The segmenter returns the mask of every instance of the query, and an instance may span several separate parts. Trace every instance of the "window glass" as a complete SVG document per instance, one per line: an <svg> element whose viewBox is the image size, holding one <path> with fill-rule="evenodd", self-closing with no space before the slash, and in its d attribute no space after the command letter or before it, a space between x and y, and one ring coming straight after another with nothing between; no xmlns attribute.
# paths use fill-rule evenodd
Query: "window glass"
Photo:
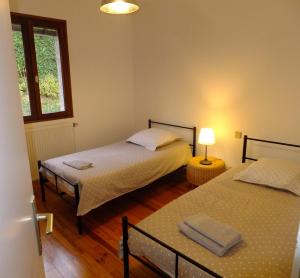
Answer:
<svg viewBox="0 0 300 278"><path fill-rule="evenodd" d="M63 82L61 64L60 47L59 42L58 31L54 29L45 28L39 27L34 27L34 38L36 57L38 73L38 79L40 92L42 113L43 114L55 113L65 111L65 107L63 86Z"/></svg>
<svg viewBox="0 0 300 278"><path fill-rule="evenodd" d="M18 82L18 86L21 99L22 105L23 116L30 116L31 114L31 109L30 105L29 92L27 80L26 64L25 59L25 54L23 42L23 37L22 32L21 25L17 24L13 24L13 42L15 51L17 67Z"/></svg>

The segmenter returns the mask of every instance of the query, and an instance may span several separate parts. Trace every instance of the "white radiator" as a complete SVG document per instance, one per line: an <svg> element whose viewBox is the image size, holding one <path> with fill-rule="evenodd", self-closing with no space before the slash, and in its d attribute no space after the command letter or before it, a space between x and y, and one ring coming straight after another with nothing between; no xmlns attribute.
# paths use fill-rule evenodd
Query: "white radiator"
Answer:
<svg viewBox="0 0 300 278"><path fill-rule="evenodd" d="M37 181L38 177L37 160L44 160L55 157L75 152L76 151L75 132L74 128L72 123L66 123L60 124L25 128L26 138L32 178L32 179Z"/></svg>

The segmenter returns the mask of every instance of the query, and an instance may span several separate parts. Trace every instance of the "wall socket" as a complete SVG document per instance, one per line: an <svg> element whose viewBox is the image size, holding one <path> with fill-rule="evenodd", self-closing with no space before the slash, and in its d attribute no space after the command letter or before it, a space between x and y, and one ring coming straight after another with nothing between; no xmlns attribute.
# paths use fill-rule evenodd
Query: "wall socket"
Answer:
<svg viewBox="0 0 300 278"><path fill-rule="evenodd" d="M240 131L235 131L235 138L237 139L241 139L242 137L242 132Z"/></svg>

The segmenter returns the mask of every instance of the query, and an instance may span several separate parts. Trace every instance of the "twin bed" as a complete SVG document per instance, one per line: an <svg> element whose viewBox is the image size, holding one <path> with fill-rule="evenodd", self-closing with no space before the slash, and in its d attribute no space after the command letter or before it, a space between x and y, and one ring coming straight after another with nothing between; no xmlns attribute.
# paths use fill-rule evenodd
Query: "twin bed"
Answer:
<svg viewBox="0 0 300 278"><path fill-rule="evenodd" d="M124 268L124 277L129 277L129 257L132 256L163 277L290 277L292 272L293 277L299 277L298 262L295 258L295 250L297 251L297 239L300 217L300 200L298 196L289 192L259 185L251 184L234 179L235 176L249 166L248 160L256 161L247 155L247 146L249 141L254 141L291 147L300 148L300 145L296 145L244 137L242 165L231 169L204 185L199 187L175 200L142 221L137 226L129 223L127 217L123 216L123 235L122 240ZM48 180L55 185L58 193L74 196L76 202L78 225L78 232L82 233L81 217L88 212L110 200L151 183L153 181L185 165L195 152L196 144L196 128L187 127L157 122L149 121L149 128L156 124L191 130L192 134L192 141L190 145L182 141L176 141L160 148L156 151L149 151L140 146L126 142L122 142L83 152L39 162L41 191L43 200L45 200L45 184ZM227 223L242 233L242 242L232 249L224 257L218 257L200 245L194 242L181 233L178 228L178 224L183 218L202 212L220 222ZM62 163L69 159L86 160L93 162L94 167L81 171L73 169Z"/></svg>
<svg viewBox="0 0 300 278"><path fill-rule="evenodd" d="M187 164L190 159L196 153L196 127L191 127L181 126L149 120L148 127L154 130L153 125L158 126L164 126L179 130L187 130L190 134L191 140L190 144L182 140L175 140L169 144L161 146L155 151L151 151L142 146L125 141L94 149L50 159L43 162L39 161L38 164L39 169L42 200L45 201L45 185L48 181L55 186L57 193L62 195L67 194L74 197L77 213L77 220L78 232L82 234L82 217L90 211L115 198L132 191L147 185L163 176L168 174ZM93 167L83 170L77 170L63 163L67 161L87 161L92 163Z"/></svg>
<svg viewBox="0 0 300 278"><path fill-rule="evenodd" d="M299 277L299 260L295 254L300 216L300 197L289 192L259 185L249 184L233 178L248 167L250 163L246 163L231 169L204 185L199 187L175 200L142 221L137 225L130 224L127 218L123 216L123 233L124 277L129 277L129 255L135 258L163 277L292 277ZM181 233L178 227L178 223L187 217L199 213L203 213L221 222L228 224L241 232L243 240L240 244L233 248L223 257L219 257L209 251L205 248L191 240ZM300 148L299 145L288 144L250 138L245 135L242 161L257 160L247 156L247 144L249 140ZM299 175L297 179L299 188Z"/></svg>

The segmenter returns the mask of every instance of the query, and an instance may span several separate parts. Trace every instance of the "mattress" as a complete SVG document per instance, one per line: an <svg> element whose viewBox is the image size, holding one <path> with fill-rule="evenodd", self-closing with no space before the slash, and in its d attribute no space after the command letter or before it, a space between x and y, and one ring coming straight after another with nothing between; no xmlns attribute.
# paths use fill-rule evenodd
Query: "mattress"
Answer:
<svg viewBox="0 0 300 278"><path fill-rule="evenodd" d="M300 215L300 198L290 193L286 192L233 180L233 175L246 166L242 165L226 172L218 177L175 200L142 221L137 226L196 261L224 277L290 277L292 268L297 238ZM223 257L218 257L203 247L184 236L176 226L185 217L203 212L217 220L229 224L241 232L243 240L239 245L232 249ZM131 229L128 242L131 253L146 258L172 276L174 273L175 255L142 235ZM211 277L187 262L179 259L179 277Z"/></svg>
<svg viewBox="0 0 300 278"><path fill-rule="evenodd" d="M50 159L43 162L46 167L60 176L68 180L70 183L79 185L80 195L80 200L76 215L81 216L87 213L91 210L119 196L149 184L159 178L174 171L187 163L191 158L191 150L189 145L183 141L177 141L154 151L150 151L140 146L131 143L121 142L85 151ZM63 161L70 161L73 160L79 160L93 163L93 167L85 170L77 170L64 164ZM58 179L60 189L71 195L73 191L73 187ZM49 171L43 171L50 181L54 181L54 178Z"/></svg>

